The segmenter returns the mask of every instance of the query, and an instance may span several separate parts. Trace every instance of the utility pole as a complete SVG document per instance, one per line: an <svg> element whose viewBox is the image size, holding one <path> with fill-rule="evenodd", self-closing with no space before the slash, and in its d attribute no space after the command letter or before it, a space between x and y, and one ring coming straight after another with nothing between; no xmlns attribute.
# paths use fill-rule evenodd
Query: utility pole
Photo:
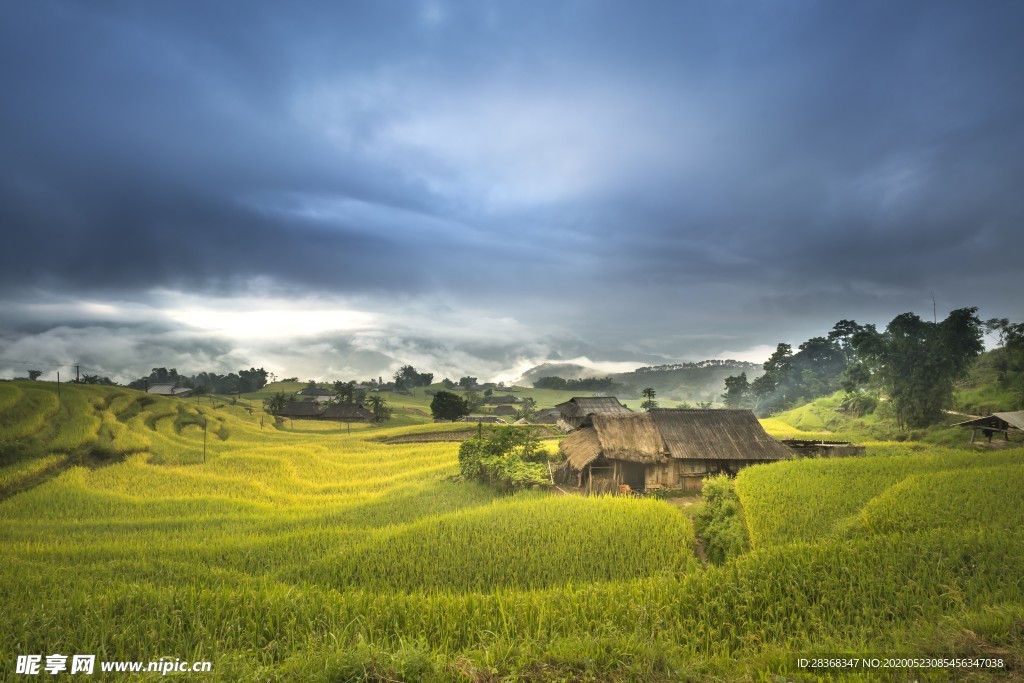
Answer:
<svg viewBox="0 0 1024 683"><path fill-rule="evenodd" d="M57 372L57 388L58 400L60 403L61 399L60 376L59 370Z"/></svg>
<svg viewBox="0 0 1024 683"><path fill-rule="evenodd" d="M75 365L76 371L76 384L80 382L79 374L80 365Z"/></svg>

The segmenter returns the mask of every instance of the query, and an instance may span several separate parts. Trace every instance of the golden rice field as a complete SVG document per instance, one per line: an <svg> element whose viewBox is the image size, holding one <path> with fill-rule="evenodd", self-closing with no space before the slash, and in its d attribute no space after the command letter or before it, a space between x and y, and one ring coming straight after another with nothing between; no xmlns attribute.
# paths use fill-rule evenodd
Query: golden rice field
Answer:
<svg viewBox="0 0 1024 683"><path fill-rule="evenodd" d="M705 567L695 558L693 526L677 508L655 499L558 497L537 490L504 497L478 485L457 482L457 442L383 444L382 438L455 426L352 427L303 420L279 429L258 409L153 397L121 388L64 386L59 403L51 383L0 382L0 674L6 680L31 680L13 672L17 654L90 653L111 660L153 660L162 657L212 661L213 671L191 681L549 681L817 680L796 665L796 656L816 653L999 654L1019 676L1024 669L1024 535L1018 499L1024 456L1019 448L988 456L901 444L874 444L867 458L801 461L747 469L736 479L754 549L722 566ZM978 680L1006 677L1005 670L978 673ZM158 680L159 674L135 674L131 680Z"/></svg>

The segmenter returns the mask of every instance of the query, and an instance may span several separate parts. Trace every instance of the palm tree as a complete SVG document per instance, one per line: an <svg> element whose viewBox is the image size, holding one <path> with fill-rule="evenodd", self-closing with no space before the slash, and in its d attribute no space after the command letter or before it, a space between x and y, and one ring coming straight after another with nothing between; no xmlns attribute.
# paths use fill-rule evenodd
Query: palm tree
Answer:
<svg viewBox="0 0 1024 683"><path fill-rule="evenodd" d="M654 389L649 387L642 390L642 395L645 399L641 404L641 408L648 411L658 406L658 404L655 400L656 393Z"/></svg>
<svg viewBox="0 0 1024 683"><path fill-rule="evenodd" d="M378 393L373 393L367 398L367 402L374 416L374 422L382 422L391 418L392 409L388 406L386 400Z"/></svg>
<svg viewBox="0 0 1024 683"><path fill-rule="evenodd" d="M281 412L288 402L289 396L284 392L278 392L273 395L264 399L263 402L264 409L271 414L276 416Z"/></svg>

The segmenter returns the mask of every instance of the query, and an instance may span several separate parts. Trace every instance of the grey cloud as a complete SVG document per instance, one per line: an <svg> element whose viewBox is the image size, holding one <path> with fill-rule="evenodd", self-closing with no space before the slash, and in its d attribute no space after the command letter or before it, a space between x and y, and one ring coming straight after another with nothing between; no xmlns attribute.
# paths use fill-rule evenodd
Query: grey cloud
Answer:
<svg viewBox="0 0 1024 683"><path fill-rule="evenodd" d="M151 289L230 295L250 292L256 279L284 297L316 293L363 297L364 307L382 313L405 298L446 300L516 322L533 335L456 344L446 329L393 321L374 348L324 346L325 360L355 369L447 354L491 369L524 357L700 357L719 348L750 348L852 317L883 323L934 290L940 300L989 307L984 314L1024 317L1019 295L1024 265L1002 255L1018 238L1024 207L1017 180L1024 175L1024 51L1016 33L1024 14L1019 3L750 3L740 8L709 3L650 3L639 9L618 3L440 3L433 14L406 3L307 3L286 11L274 3L79 4L43 1L9 8L0 31L0 226L0 298L19 303L69 291L144 304ZM62 326L90 324L83 317L24 319L9 310L0 316L0 333L36 337Z"/></svg>

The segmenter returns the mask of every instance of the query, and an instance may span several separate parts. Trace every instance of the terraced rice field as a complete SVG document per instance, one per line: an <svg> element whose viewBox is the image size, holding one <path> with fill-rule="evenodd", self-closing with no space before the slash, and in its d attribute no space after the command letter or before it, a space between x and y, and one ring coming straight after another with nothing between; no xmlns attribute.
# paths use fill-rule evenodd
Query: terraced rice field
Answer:
<svg viewBox="0 0 1024 683"><path fill-rule="evenodd" d="M736 481L752 534L753 550L726 565L705 568L695 559L693 526L679 510L655 499L556 497L540 490L502 497L481 486L456 481L456 442L383 443L380 439L457 428L451 424L375 428L300 421L279 429L258 409L153 397L118 388L63 387L59 403L52 384L0 381L0 663L2 675L13 680L17 654L90 653L109 660L154 660L160 656L213 662L203 680L320 681L675 680L808 678L796 665L796 653L993 651L1019 667L1024 619L1024 543L1015 493L1005 482L1021 475L1019 450L980 465L959 454L880 445L874 458L795 462L748 469ZM953 512L930 496L934 490L956 504ZM140 674L131 680L158 680L159 674Z"/></svg>

